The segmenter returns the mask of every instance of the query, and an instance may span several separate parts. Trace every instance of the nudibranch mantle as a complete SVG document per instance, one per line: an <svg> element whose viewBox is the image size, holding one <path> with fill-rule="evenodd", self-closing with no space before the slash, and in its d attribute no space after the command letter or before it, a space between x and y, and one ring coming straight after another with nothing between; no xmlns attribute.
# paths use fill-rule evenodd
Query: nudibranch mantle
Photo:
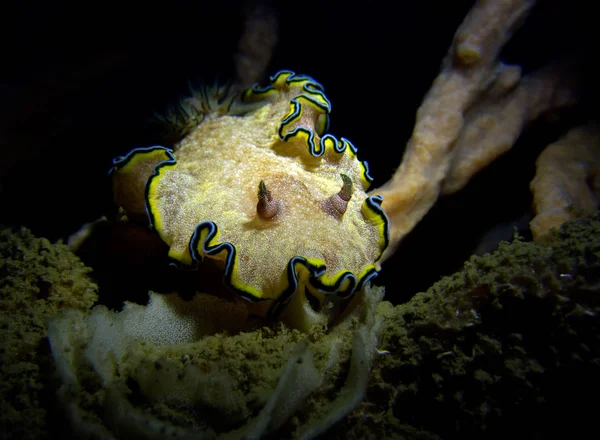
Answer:
<svg viewBox="0 0 600 440"><path fill-rule="evenodd" d="M366 163L358 161L355 147L347 140L326 133L331 106L323 91L323 87L312 78L283 71L271 77L268 87L254 86L226 102L226 106L247 106L252 109L241 117L232 111L214 111L202 115L201 121L172 151L162 147L137 149L115 160L112 172L116 203L123 188L144 185L146 211L152 226L170 247L169 256L185 265L208 258L223 266L225 283L249 300L273 299L279 304L287 302L294 292L301 289L322 301L325 295L334 293L342 297L348 296L376 273L379 259L388 242L388 219L380 206L381 198L365 194L371 180ZM138 176L135 172L136 166L143 170Z"/></svg>

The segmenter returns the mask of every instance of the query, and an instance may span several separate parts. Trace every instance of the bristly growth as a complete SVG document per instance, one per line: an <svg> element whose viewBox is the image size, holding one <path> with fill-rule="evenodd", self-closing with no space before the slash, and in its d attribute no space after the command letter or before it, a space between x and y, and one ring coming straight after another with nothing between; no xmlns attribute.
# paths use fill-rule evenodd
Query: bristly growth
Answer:
<svg viewBox="0 0 600 440"><path fill-rule="evenodd" d="M163 114L158 113L154 114L155 119L160 125L165 138L171 143L176 143L180 141L196 127L209 115L221 116L226 114L241 116L258 107L262 106L265 102L257 102L251 103L243 102L240 98L242 91L233 89L231 81L223 85L214 84L210 86L203 84L196 88L188 81L188 95L182 97L174 104L169 106Z"/></svg>

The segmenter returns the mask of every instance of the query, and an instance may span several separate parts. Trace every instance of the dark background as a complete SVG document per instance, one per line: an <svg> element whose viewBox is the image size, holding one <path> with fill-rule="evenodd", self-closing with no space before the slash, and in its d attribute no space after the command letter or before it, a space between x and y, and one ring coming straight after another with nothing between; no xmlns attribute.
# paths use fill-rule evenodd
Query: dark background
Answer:
<svg viewBox="0 0 600 440"><path fill-rule="evenodd" d="M161 136L150 127L149 120L186 92L188 80L198 84L233 78L233 63L247 2L190 2L172 1L135 8L126 2L25 2L3 5L2 58L0 70L0 224L24 225L54 241L73 233L82 225L114 210L107 173L113 157L137 147L158 144ZM268 2L279 16L279 39L268 74L284 68L311 75L324 85L332 105L330 133L348 138L359 148L359 157L369 162L375 188L385 182L397 167L413 127L415 112L437 73L454 34L473 2L467 1L369 2ZM427 287L442 276L459 269L475 248L482 235L496 224L518 219L530 210L531 198L528 187L535 170L535 158L543 148L572 126L594 116L598 92L595 65L597 31L589 1L541 0L527 22L502 52L504 62L521 64L526 73L561 57L576 57L581 103L577 108L552 114L530 125L513 150L476 177L462 193L442 199L405 241L396 256L386 263L377 283L386 285L392 300L400 301Z"/></svg>

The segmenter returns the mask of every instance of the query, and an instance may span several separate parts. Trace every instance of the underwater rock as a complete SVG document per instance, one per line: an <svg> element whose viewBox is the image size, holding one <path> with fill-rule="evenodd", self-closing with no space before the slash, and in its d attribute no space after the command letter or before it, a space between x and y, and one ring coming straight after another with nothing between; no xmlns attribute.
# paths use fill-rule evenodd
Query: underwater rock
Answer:
<svg viewBox="0 0 600 440"><path fill-rule="evenodd" d="M389 303L381 302L378 312L384 316L379 349L388 353L376 359L366 397L362 403L328 438L487 438L574 438L586 436L595 430L597 406L594 402L600 389L600 216L596 215L570 223L551 233L544 245L516 240L512 243L502 242L498 250L490 254L470 257L462 271L442 279L425 292L417 294L409 302L393 307Z"/></svg>
<svg viewBox="0 0 600 440"><path fill-rule="evenodd" d="M43 238L36 238L25 228L14 230L0 228L0 298L0 434L3 439L43 438L47 435L46 428L47 406L53 399L46 390L53 367L46 342L46 320L63 308L87 311L97 299L97 287L87 276L90 271L64 244L53 244Z"/></svg>
<svg viewBox="0 0 600 440"><path fill-rule="evenodd" d="M2 289L3 347L24 347L28 340L22 326L28 325L37 334L25 353L28 375L16 364L21 357L14 351L2 357L2 399L2 428L7 438L75 437L84 433L100 438L164 438L167 434L211 438L219 435L229 439L266 431L279 438L306 438L326 433L326 438L485 438L570 436L593 432L596 414L595 397L600 392L598 318L600 311L600 219L598 215L565 224L543 244L518 241L503 243L495 253L472 257L461 271L440 281L406 303L395 306L379 299L383 289L371 289L372 296L356 296L354 302L369 299L329 330L316 326L307 334L280 325L232 335L218 334L187 343L194 335L181 330L161 342L149 330L145 340L140 332L153 321L126 329L122 318L135 313L156 313L169 304L168 297L149 306L130 306L130 312L114 313L101 306L89 311L96 287L85 278L85 271L63 245L54 245L22 231L2 234ZM63 412L78 430L73 431L56 413L46 417L50 402L39 398L41 384L49 384L54 371L46 345L44 320L59 308L80 308L63 311L49 328L57 370L61 379L59 395ZM51 284L50 291L73 297L56 304L33 295L44 278ZM185 328L194 329L194 322L182 320Z"/></svg>

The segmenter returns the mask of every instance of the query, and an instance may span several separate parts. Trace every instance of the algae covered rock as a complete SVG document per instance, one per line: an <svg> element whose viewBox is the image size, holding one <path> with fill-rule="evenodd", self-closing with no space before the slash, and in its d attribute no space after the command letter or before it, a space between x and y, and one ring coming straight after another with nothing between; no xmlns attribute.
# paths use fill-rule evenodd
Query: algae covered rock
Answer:
<svg viewBox="0 0 600 440"><path fill-rule="evenodd" d="M97 287L87 276L89 270L64 244L52 244L46 239L34 237L26 228L17 230L3 229L0 234L0 422L2 438L44 438L47 434L45 425L47 413L45 406L49 404L45 391L50 373L54 369L48 351L46 337L46 320L63 308L88 310L97 298Z"/></svg>
<svg viewBox="0 0 600 440"><path fill-rule="evenodd" d="M453 438L505 438L509 435L519 438L569 436L592 432L598 407L595 401L600 390L600 336L600 216L595 216L566 224L542 245L517 240L512 243L502 243L498 251L480 257L474 256L466 262L463 270L436 283L426 292L417 294L410 302L394 307L384 303L380 305L384 318L379 348L389 353L376 359L365 401L336 431L344 438Z"/></svg>
<svg viewBox="0 0 600 440"><path fill-rule="evenodd" d="M502 244L497 252L468 260L463 270L444 279L400 306L381 300L382 288L371 288L355 298L359 305L330 329L315 327L307 334L278 325L230 335L220 334L196 338L200 324L176 307L178 330L162 334L159 327L173 325L156 319L139 320L143 315L169 317L171 296L152 294L149 306L128 305L119 314L100 305L91 310L96 288L86 277L86 270L66 248L33 237L26 231L4 232L2 236L2 368L2 426L8 438L49 438L58 434L102 438L239 438L264 435L280 438L485 438L570 436L592 431L597 406L592 403L599 392L600 344L598 331L600 264L599 215L565 224L542 245L520 241ZM56 390L63 416L49 421L47 415ZM44 350L47 317L54 317L50 329L54 359ZM42 391L56 372L61 381L40 401ZM55 430L62 423L64 431Z"/></svg>

